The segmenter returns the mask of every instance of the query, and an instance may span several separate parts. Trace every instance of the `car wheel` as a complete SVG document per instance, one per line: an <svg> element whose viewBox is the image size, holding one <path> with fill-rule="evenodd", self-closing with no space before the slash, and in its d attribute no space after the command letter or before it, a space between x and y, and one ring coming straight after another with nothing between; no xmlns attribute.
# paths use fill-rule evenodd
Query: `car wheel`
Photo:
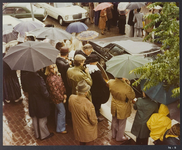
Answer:
<svg viewBox="0 0 182 150"><path fill-rule="evenodd" d="M58 20L59 22L59 23L61 26L65 24L62 17L60 15Z"/></svg>

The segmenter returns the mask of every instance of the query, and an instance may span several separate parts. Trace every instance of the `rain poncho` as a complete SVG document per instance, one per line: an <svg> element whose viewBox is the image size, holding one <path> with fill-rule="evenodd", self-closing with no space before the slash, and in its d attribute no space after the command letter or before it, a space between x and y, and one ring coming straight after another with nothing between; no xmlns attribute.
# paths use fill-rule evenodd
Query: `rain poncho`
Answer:
<svg viewBox="0 0 182 150"><path fill-rule="evenodd" d="M147 122L147 125L149 129L151 131L150 133L150 137L154 140L158 140L159 138L162 142L163 140L163 136L166 131L171 128L171 119L168 117L167 116L169 113L168 107L166 105L162 104L161 103L158 113L154 113L149 119Z"/></svg>

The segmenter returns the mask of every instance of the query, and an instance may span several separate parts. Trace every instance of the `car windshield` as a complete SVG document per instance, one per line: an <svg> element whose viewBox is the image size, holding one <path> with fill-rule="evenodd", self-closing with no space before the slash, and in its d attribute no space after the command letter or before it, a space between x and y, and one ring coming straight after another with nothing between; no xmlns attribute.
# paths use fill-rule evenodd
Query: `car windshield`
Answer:
<svg viewBox="0 0 182 150"><path fill-rule="evenodd" d="M26 7L27 9L31 10L31 8L30 4L27 4ZM37 6L36 8L33 4L32 7L33 11L37 9Z"/></svg>
<svg viewBox="0 0 182 150"><path fill-rule="evenodd" d="M54 3L54 7L58 8L63 7L68 7L73 6L73 3Z"/></svg>
<svg viewBox="0 0 182 150"><path fill-rule="evenodd" d="M114 47L109 50L110 53L115 56L124 54L125 53L126 53L124 49L115 45Z"/></svg>

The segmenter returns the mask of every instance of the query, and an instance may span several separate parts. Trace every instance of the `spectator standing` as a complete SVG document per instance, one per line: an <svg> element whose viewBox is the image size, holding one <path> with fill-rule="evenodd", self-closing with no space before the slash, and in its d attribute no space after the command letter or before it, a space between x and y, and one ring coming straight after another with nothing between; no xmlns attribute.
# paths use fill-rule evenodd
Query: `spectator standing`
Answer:
<svg viewBox="0 0 182 150"><path fill-rule="evenodd" d="M7 63L3 61L3 101L5 101L7 103L17 102L21 100L22 100L21 90L19 81L17 75L16 70L11 70L11 69ZM5 53L3 53L3 58L5 55Z"/></svg>
<svg viewBox="0 0 182 150"><path fill-rule="evenodd" d="M126 14L125 16L126 12L124 11L119 11L119 19L118 23L119 33L123 35L125 35L125 30L126 18Z"/></svg>
<svg viewBox="0 0 182 150"><path fill-rule="evenodd" d="M94 20L95 26L98 26L99 22L100 13L100 9L99 11L94 11ZM98 2L94 2L94 8L100 3Z"/></svg>
<svg viewBox="0 0 182 150"><path fill-rule="evenodd" d="M129 84L125 82L122 78L116 78L108 81L109 89L112 95L111 107L112 121L111 127L112 131L112 138L115 138L117 142L118 141L124 141L129 139L124 135L127 117L129 117L131 113L132 103L132 101L135 97L135 93Z"/></svg>
<svg viewBox="0 0 182 150"><path fill-rule="evenodd" d="M69 49L66 47L61 47L60 52L61 56L59 57L57 57L56 62L57 67L59 72L61 75L62 79L64 83L65 89L66 87L67 102L65 103L66 115L66 116L68 119L71 118L71 115L69 111L68 110L68 101L69 97L71 94L71 89L68 84L67 77L67 71L70 66L71 62L70 64L68 58Z"/></svg>
<svg viewBox="0 0 182 150"><path fill-rule="evenodd" d="M67 96L66 95L66 90L64 84L62 80L61 74L58 73L58 70L56 65L55 64L48 66L46 69L46 73L47 77L46 82L50 96L51 100L52 100L56 107L55 111L56 123L56 132L59 133L67 133L65 126L65 108L63 103L67 102L66 101Z"/></svg>
<svg viewBox="0 0 182 150"><path fill-rule="evenodd" d="M129 27L130 25L129 33L129 37L133 37L134 35L134 24L133 20L134 14L134 10L130 10L129 14L128 23Z"/></svg>
<svg viewBox="0 0 182 150"><path fill-rule="evenodd" d="M113 26L117 26L117 24L119 17L119 13L117 9L118 5L119 2L112 2L113 6L112 12L113 16L112 23Z"/></svg>
<svg viewBox="0 0 182 150"><path fill-rule="evenodd" d="M141 9L137 9L136 13L135 13L133 18L133 22L135 22L134 27L134 37L142 37L142 33L143 23L142 23L144 19L143 17L143 13L140 12Z"/></svg>
<svg viewBox="0 0 182 150"><path fill-rule="evenodd" d="M89 89L90 91L90 87L84 80L80 80L82 81L79 81L76 88L77 90L77 95L71 95L69 99L69 109L72 115L73 127L73 128L75 139L79 141L80 143L80 145L86 145L87 142L90 142L96 139L98 135L97 127L97 123L98 123L93 104L86 98L86 94L87 96Z"/></svg>
<svg viewBox="0 0 182 150"><path fill-rule="evenodd" d="M163 137L166 131L171 128L171 119L166 115L169 115L169 110L167 106L163 104L161 104L159 108L158 113L154 113L149 119L147 122L147 125L150 131L150 137L155 141L153 142L157 145L161 141L163 141Z"/></svg>
<svg viewBox="0 0 182 150"><path fill-rule="evenodd" d="M158 111L158 104L150 99L143 91L143 98L138 98L138 99L134 104L133 108L136 110L137 110L132 127L131 132L133 134L136 136L136 144L139 145L147 145L148 143L148 139L150 132L150 130L148 128L146 123L150 117L153 113L157 113Z"/></svg>
<svg viewBox="0 0 182 150"><path fill-rule="evenodd" d="M74 58L74 67L68 69L67 72L68 83L72 90L72 94L76 94L76 87L79 81L84 80L86 81L89 86L92 86L92 80L90 75L89 72L88 68L85 68L84 65L86 59L83 55L77 54ZM89 91L87 96L90 101L92 101L91 95L90 91Z"/></svg>
<svg viewBox="0 0 182 150"><path fill-rule="evenodd" d="M77 50L75 51L75 55L79 54L83 55L86 59L85 63L88 64L87 60L88 56L92 53L94 53L93 50L92 44L91 46L88 42L87 44L85 44L82 48L82 50Z"/></svg>
<svg viewBox="0 0 182 150"><path fill-rule="evenodd" d="M106 28L107 14L106 9L102 9L104 10L101 10L100 14L99 23L99 28L101 29L101 33L103 36L104 32L105 28Z"/></svg>
<svg viewBox="0 0 182 150"><path fill-rule="evenodd" d="M29 112L30 117L32 118L33 126L35 132L35 136L36 138L40 138L42 140L52 137L54 134L55 133L50 133L47 127L47 117L49 116L50 112L49 102L50 100L49 93L47 90L47 88L44 79L36 72L24 72L22 78L21 77L22 81L21 83L23 83L22 86L23 91L28 94Z"/></svg>
<svg viewBox="0 0 182 150"><path fill-rule="evenodd" d="M90 90L92 95L92 102L95 108L96 113L98 120L98 121L102 121L104 119L99 117L100 116L100 112L101 104L105 102L109 99L110 94L109 89L106 82L105 81L102 76L102 74L100 70L97 66L97 64L99 60L98 56L95 54L90 54L88 57L89 66L88 64L87 67L89 68L89 72L92 79L93 83Z"/></svg>
<svg viewBox="0 0 182 150"><path fill-rule="evenodd" d="M95 23L94 22L94 9L93 11L94 7L94 3L93 2L89 2L89 16L91 24Z"/></svg>
<svg viewBox="0 0 182 150"><path fill-rule="evenodd" d="M110 30L111 25L112 21L113 15L112 13L113 5L111 6L106 9L107 19L108 19L106 23L108 30L109 32Z"/></svg>

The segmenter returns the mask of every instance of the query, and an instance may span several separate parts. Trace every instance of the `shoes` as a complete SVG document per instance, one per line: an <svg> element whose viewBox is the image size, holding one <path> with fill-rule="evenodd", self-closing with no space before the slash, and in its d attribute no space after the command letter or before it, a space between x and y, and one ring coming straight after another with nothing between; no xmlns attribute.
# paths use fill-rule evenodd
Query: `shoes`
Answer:
<svg viewBox="0 0 182 150"><path fill-rule="evenodd" d="M49 133L51 134L43 139L40 140L43 140L48 139L49 138L55 135L53 134L55 133Z"/></svg>
<svg viewBox="0 0 182 150"><path fill-rule="evenodd" d="M117 140L119 141L115 140L118 142L124 142L129 140L131 138L126 135L124 135L122 139L123 140Z"/></svg>
<svg viewBox="0 0 182 150"><path fill-rule="evenodd" d="M69 133L65 130L66 131L58 132L56 133L60 134L65 134Z"/></svg>
<svg viewBox="0 0 182 150"><path fill-rule="evenodd" d="M6 100L5 98L5 102L8 103L10 103L10 100Z"/></svg>
<svg viewBox="0 0 182 150"><path fill-rule="evenodd" d="M104 118L102 118L98 117L98 122L100 122L104 120Z"/></svg>
<svg viewBox="0 0 182 150"><path fill-rule="evenodd" d="M102 35L104 35L104 32L101 32Z"/></svg>

